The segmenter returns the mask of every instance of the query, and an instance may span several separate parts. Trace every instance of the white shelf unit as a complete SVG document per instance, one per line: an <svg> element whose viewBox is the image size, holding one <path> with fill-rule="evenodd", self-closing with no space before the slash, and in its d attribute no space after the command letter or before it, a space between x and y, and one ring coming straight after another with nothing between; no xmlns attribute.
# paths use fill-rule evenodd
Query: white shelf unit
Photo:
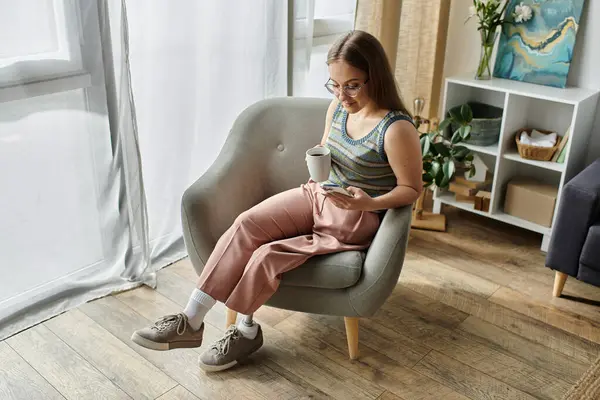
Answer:
<svg viewBox="0 0 600 400"><path fill-rule="evenodd" d="M504 213L503 208L507 182L514 176L529 176L558 187L558 196L555 208L553 223L556 218L563 185L583 169L600 91L572 87L563 89L544 86L497 78L484 81L474 79L469 75L446 78L443 105L444 116L450 108L472 101L486 103L503 109L500 137L496 144L489 146L465 145L480 156L493 174L490 208L487 212L475 210L471 204L456 201L453 193L436 190L434 194L434 213L441 213L441 204L446 204L542 234L541 250L546 251L552 231L552 226L548 227L536 224ZM553 131L563 136L571 126L566 152L565 163L546 162L522 159L518 153L514 137L517 130L524 127L542 129Z"/></svg>

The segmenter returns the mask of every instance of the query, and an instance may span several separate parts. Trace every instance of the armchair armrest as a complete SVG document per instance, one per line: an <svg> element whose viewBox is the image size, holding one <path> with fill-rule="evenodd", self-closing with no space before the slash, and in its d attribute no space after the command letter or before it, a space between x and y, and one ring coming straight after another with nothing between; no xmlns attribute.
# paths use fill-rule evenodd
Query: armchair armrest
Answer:
<svg viewBox="0 0 600 400"><path fill-rule="evenodd" d="M351 305L360 316L372 316L386 300L396 285L404 262L412 216L412 204L395 209L387 210L382 222L367 252L361 277L357 284L349 289L349 300Z"/></svg>
<svg viewBox="0 0 600 400"><path fill-rule="evenodd" d="M561 196L561 200L552 234L546 259L546 267L577 277L581 252L587 236L590 226L600 219L600 159L587 167L564 186Z"/></svg>
<svg viewBox="0 0 600 400"><path fill-rule="evenodd" d="M254 152L243 151L246 147L244 143L245 137L240 127L234 127L223 148L215 161L207 171L184 192L181 205L181 212L184 240L191 262L199 275L218 240L239 214L257 204L264 199L264 188L256 182L256 176L262 175L263 165L260 155Z"/></svg>

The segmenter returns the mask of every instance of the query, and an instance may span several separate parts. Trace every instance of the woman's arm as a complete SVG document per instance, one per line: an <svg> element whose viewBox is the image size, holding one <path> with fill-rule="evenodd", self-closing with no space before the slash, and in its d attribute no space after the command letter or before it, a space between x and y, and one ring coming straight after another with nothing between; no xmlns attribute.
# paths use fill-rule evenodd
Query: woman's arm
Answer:
<svg viewBox="0 0 600 400"><path fill-rule="evenodd" d="M422 158L420 142L418 133L414 126L409 122L404 120L395 122L389 126L384 138L384 150L386 154L390 165L397 179L397 187L391 191L383 195L373 199L373 206L375 210L395 208L402 206L411 204L418 199L423 189L422 178Z"/></svg>

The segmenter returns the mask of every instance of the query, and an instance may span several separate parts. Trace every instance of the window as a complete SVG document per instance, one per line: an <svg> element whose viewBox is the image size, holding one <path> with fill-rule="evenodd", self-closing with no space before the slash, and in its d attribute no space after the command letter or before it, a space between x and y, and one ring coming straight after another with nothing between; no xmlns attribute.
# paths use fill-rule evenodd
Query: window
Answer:
<svg viewBox="0 0 600 400"><path fill-rule="evenodd" d="M83 33L80 15L80 3L76 0L0 0L0 71L0 102L43 94L30 87L26 91L22 90L6 92L5 90L29 84L83 75L85 75L82 49ZM46 86L45 93L61 92L61 85L54 85L50 88ZM85 87L82 79L75 87ZM65 81L65 87L75 88Z"/></svg>

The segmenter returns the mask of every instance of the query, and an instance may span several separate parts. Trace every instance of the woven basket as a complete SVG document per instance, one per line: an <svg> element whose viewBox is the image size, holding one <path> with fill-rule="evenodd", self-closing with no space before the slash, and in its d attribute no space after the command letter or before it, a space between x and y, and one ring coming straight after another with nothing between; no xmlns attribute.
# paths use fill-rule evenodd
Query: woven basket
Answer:
<svg viewBox="0 0 600 400"><path fill-rule="evenodd" d="M515 138L519 154L522 158L527 159L542 161L550 161L558 148L561 140L561 137L557 135L557 140L555 146L550 148L546 147L542 147L522 144L520 141L520 137L522 132L526 132L530 135L533 129L524 128L517 131L515 135ZM545 134L549 134L553 132L539 129L535 129L539 132Z"/></svg>

